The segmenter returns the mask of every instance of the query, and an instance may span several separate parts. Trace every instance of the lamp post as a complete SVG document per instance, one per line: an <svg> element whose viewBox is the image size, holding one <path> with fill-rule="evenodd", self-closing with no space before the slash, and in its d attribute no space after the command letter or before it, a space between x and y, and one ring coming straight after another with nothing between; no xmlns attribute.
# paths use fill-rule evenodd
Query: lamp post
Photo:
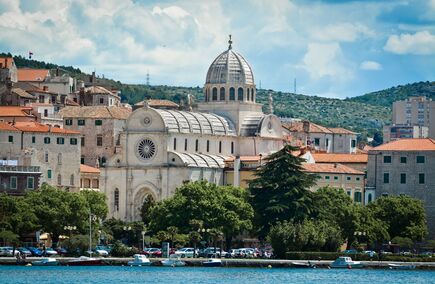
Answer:
<svg viewBox="0 0 435 284"><path fill-rule="evenodd" d="M68 226L64 226L64 229L65 231L69 231L70 238L72 234L72 231L76 230L77 228L78 227L74 226L66 225Z"/></svg>
<svg viewBox="0 0 435 284"><path fill-rule="evenodd" d="M132 227L130 226L124 226L123 229L126 233L127 235L127 244L129 244L129 231L133 230L132 229Z"/></svg>
<svg viewBox="0 0 435 284"><path fill-rule="evenodd" d="M142 236L142 252L144 250L144 246L145 244L144 239L146 231L144 230L141 232Z"/></svg>

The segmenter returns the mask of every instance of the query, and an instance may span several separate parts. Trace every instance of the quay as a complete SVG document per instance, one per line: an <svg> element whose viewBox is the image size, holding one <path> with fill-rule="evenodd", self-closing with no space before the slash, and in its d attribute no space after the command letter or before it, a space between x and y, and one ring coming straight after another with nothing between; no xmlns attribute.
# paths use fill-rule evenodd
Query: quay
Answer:
<svg viewBox="0 0 435 284"><path fill-rule="evenodd" d="M333 260L294 260L272 259L228 259L222 258L222 267L242 267L265 268L289 268L294 267L293 262L308 264L308 262L318 268L328 269ZM435 270L435 262L408 262L386 261L361 261L365 269L389 269L388 264L409 265L415 265L417 270ZM0 265L24 265L31 264L32 262L42 258L36 257L29 257L18 263L15 257L0 257ZM127 262L134 259L133 258L119 257L108 257L103 259L103 265L114 266L127 266ZM202 266L202 262L206 260L205 258L183 258L187 266ZM60 264L61 265L67 265L68 261L76 259L72 257L56 257ZM165 259L163 258L149 258L153 266L159 266L160 261Z"/></svg>

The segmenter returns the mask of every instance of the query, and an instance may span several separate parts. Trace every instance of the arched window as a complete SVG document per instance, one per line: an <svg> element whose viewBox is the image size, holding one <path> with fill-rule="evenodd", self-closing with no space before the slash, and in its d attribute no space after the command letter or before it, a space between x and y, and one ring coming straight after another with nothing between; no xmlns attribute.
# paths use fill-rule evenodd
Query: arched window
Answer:
<svg viewBox="0 0 435 284"><path fill-rule="evenodd" d="M367 198L368 203L372 202L372 195L370 192L368 195L368 200Z"/></svg>
<svg viewBox="0 0 435 284"><path fill-rule="evenodd" d="M247 92L247 99L249 102L250 98L250 90L248 87Z"/></svg>
<svg viewBox="0 0 435 284"><path fill-rule="evenodd" d="M106 159L103 155L103 157L98 157L99 162L99 166L102 167L104 167L106 163Z"/></svg>
<svg viewBox="0 0 435 284"><path fill-rule="evenodd" d="M239 87L238 90L238 99L239 101L243 101L243 95L244 91L243 93L243 88Z"/></svg>
<svg viewBox="0 0 435 284"><path fill-rule="evenodd" d="M57 184L60 185L62 184L62 178L60 174L58 174L57 179Z"/></svg>
<svg viewBox="0 0 435 284"><path fill-rule="evenodd" d="M74 176L75 175L71 174L70 179L70 185L73 186L74 186Z"/></svg>
<svg viewBox="0 0 435 284"><path fill-rule="evenodd" d="M176 150L177 142L176 138L174 138L174 140L173 144L174 142L173 146L174 150Z"/></svg>
<svg viewBox="0 0 435 284"><path fill-rule="evenodd" d="M232 86L230 89L230 98L229 99L233 101L235 100L235 90Z"/></svg>
<svg viewBox="0 0 435 284"><path fill-rule="evenodd" d="M115 211L119 211L119 190L117 187L114 192L114 207Z"/></svg>
<svg viewBox="0 0 435 284"><path fill-rule="evenodd" d="M231 154L234 154L234 142L231 142Z"/></svg>
<svg viewBox="0 0 435 284"><path fill-rule="evenodd" d="M215 86L212 91L212 99L213 101L217 101L217 89Z"/></svg>
<svg viewBox="0 0 435 284"><path fill-rule="evenodd" d="M195 143L195 151L198 152L199 147L199 143L198 138Z"/></svg>
<svg viewBox="0 0 435 284"><path fill-rule="evenodd" d="M221 101L225 101L225 89L226 88L222 87L220 89L220 99Z"/></svg>
<svg viewBox="0 0 435 284"><path fill-rule="evenodd" d="M207 145L206 143L207 148L206 151L209 152L210 148L210 142L211 141L207 140Z"/></svg>
<svg viewBox="0 0 435 284"><path fill-rule="evenodd" d="M219 141L219 153L223 152L222 151L222 141Z"/></svg>
<svg viewBox="0 0 435 284"><path fill-rule="evenodd" d="M58 153L58 165L61 165L62 163L62 153Z"/></svg>
<svg viewBox="0 0 435 284"><path fill-rule="evenodd" d="M187 151L188 144L187 141L187 137L185 140L184 150Z"/></svg>
<svg viewBox="0 0 435 284"><path fill-rule="evenodd" d="M251 88L251 101L252 101L256 100L254 98L254 90L255 89Z"/></svg>

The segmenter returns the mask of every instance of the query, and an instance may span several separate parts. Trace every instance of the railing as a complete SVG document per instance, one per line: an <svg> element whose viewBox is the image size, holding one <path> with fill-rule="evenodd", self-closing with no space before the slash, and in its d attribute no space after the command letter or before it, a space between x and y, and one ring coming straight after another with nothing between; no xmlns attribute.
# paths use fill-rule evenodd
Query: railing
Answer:
<svg viewBox="0 0 435 284"><path fill-rule="evenodd" d="M18 172L35 173L40 173L40 167L38 166L13 166L1 165L0 168L0 172Z"/></svg>

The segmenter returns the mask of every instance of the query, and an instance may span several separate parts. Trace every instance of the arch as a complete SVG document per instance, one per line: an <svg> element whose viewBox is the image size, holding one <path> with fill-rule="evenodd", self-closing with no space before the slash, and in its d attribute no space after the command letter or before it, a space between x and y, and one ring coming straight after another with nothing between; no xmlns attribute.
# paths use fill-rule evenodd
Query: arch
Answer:
<svg viewBox="0 0 435 284"><path fill-rule="evenodd" d="M156 189L155 186L148 182L147 183L140 186L135 189L133 196L132 212L131 210L130 215L132 218L132 220L136 221L141 220L141 209L145 200L149 198L151 198L155 201L157 201Z"/></svg>
<svg viewBox="0 0 435 284"><path fill-rule="evenodd" d="M229 91L230 91L229 101L230 99L230 101L234 101L235 99L235 90L232 86Z"/></svg>
<svg viewBox="0 0 435 284"><path fill-rule="evenodd" d="M222 87L220 89L220 99L221 101L225 101L225 89L226 88Z"/></svg>
<svg viewBox="0 0 435 284"><path fill-rule="evenodd" d="M243 101L243 98L244 92L242 87L239 87L238 90L238 99L239 101Z"/></svg>
<svg viewBox="0 0 435 284"><path fill-rule="evenodd" d="M212 99L213 101L217 101L218 97L217 94L217 89L215 86L212 90Z"/></svg>

